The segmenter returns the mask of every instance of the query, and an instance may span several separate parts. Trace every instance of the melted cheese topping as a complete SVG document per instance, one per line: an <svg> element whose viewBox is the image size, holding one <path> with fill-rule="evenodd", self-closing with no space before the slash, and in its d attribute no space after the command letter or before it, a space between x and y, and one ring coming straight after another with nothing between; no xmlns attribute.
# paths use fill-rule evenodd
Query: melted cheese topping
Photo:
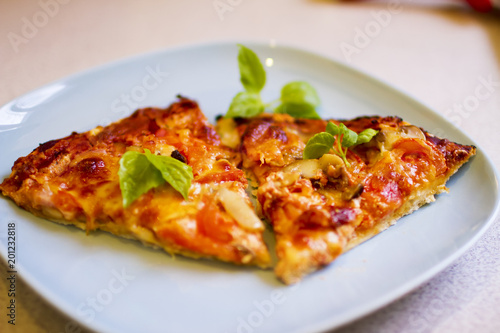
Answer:
<svg viewBox="0 0 500 333"><path fill-rule="evenodd" d="M399 218L433 199L434 194L441 192L448 177L474 153L474 147L462 146L446 141L438 141L420 129L394 117L366 117L342 122L348 127L358 133L367 128L378 130L378 134L371 142L349 149L347 156L350 168L338 156L327 154L317 160L301 160L306 141L314 134L325 130L326 121L295 119L285 115L264 115L252 119L234 121L232 128L236 127L241 136L240 149L243 154L243 165L259 183L257 196L263 215L271 221L276 235L276 249L279 261L275 269L276 275L287 284L297 282L305 275L329 263L352 244L378 233Z"/></svg>
<svg viewBox="0 0 500 333"><path fill-rule="evenodd" d="M240 264L269 265L270 258L261 234L263 227L253 227L235 217L235 209L225 198L229 197L239 210L246 207L247 216L253 211L245 191L248 184L243 171L237 169L231 161L236 160L234 151L220 144L220 138L193 101L182 99L166 109L150 108L139 110L129 117L105 127L100 127L85 133L75 133L63 139L51 141L41 145L29 155L16 160L11 176L4 181L0 187L4 195L8 195L19 205L35 214L66 223L71 223L86 230L103 229L121 236L136 238L148 244L160 247L171 253L178 253L194 257L211 257ZM167 183L145 193L124 210L118 177L119 159L128 150L143 152L145 148L160 155L170 156L174 150L181 154L192 168L194 177L187 201ZM253 225L261 221L253 214Z"/></svg>
<svg viewBox="0 0 500 333"><path fill-rule="evenodd" d="M134 238L172 253L178 253L193 257L211 257L240 264L254 264L264 267L269 265L270 258L262 238L263 225L252 209L246 192L248 176L259 187L256 191L259 212L271 222L276 236L276 250L279 261L275 268L276 275L287 284L298 282L304 276L329 263L347 249L385 229L400 217L433 200L435 194L444 191L447 179L475 153L475 148L437 138L395 117L363 117L341 122L357 133L370 127L381 132L371 141L348 150L349 168L339 156L327 154L316 160L301 160L306 141L315 134L325 130L327 121L296 119L284 114L263 115L250 119L219 119L217 127L220 137L202 114L195 102L182 98L167 109L148 108L139 110L129 117L108 126L44 143L27 156L19 158L14 165L12 173L0 186L2 193L10 197L20 206L38 215L87 230L102 229L124 237ZM187 201L166 183L144 194L127 208L123 208L117 173L121 156L128 150L143 152L144 148L165 156L180 156L192 167L194 177Z"/></svg>

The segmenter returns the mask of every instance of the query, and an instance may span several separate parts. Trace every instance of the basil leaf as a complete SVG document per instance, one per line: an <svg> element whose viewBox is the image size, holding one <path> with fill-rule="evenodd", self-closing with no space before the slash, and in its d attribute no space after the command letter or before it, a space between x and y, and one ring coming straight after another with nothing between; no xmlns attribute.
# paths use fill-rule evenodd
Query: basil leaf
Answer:
<svg viewBox="0 0 500 333"><path fill-rule="evenodd" d="M242 84L246 91L258 93L262 90L265 84L266 80L266 73L263 66L260 61L257 55L253 51L246 47L238 43L239 49L238 58L238 62L240 74L240 80Z"/></svg>
<svg viewBox="0 0 500 333"><path fill-rule="evenodd" d="M304 150L303 155L303 159L313 159L318 158L327 153L331 150L335 141L334 136L330 134L325 132L321 132L316 134L309 139Z"/></svg>
<svg viewBox="0 0 500 333"><path fill-rule="evenodd" d="M327 153L332 149L334 153L341 157L348 168L350 165L346 158L347 148L360 144L368 142L379 132L372 129L366 129L358 134L348 128L341 122L338 126L332 122L328 122L325 131L314 135L307 143L303 153L303 158L305 159L318 158ZM337 141L337 147L333 147L336 139L341 141ZM345 151L342 147L346 148Z"/></svg>
<svg viewBox="0 0 500 333"><path fill-rule="evenodd" d="M304 104L292 103L284 103L277 107L275 110L276 113L282 113L287 114L295 118L320 119L321 119L317 113L314 107L308 104L302 103Z"/></svg>
<svg viewBox="0 0 500 333"><path fill-rule="evenodd" d="M264 87L266 82L266 73L264 68L257 55L251 50L243 45L238 44L239 49L238 56L238 63L240 74L240 80L245 90L237 94L233 99L225 116L227 118L242 117L244 118L253 117L263 112L267 108L272 108L275 102L264 104L261 99L260 92ZM316 91L309 83L302 81L295 81L287 84L281 89L280 105L274 109L274 113L285 113L297 118L321 119L315 109L320 103L319 97Z"/></svg>
<svg viewBox="0 0 500 333"><path fill-rule="evenodd" d="M165 182L160 171L157 170L155 166L151 164L146 156L141 153L133 151L129 151L124 154L120 160L120 167L118 172L120 187L123 199L123 206L127 207L135 200L143 194L147 192L152 188L159 186Z"/></svg>
<svg viewBox="0 0 500 333"><path fill-rule="evenodd" d="M150 163L160 172L164 180L166 181L187 200L189 190L193 177L192 168L185 163L169 156L155 155L146 149L145 154Z"/></svg>
<svg viewBox="0 0 500 333"><path fill-rule="evenodd" d="M264 105L261 100L259 93L247 92L239 92L233 99L231 103L228 111L225 117L229 118L240 117L252 117L258 115L264 111Z"/></svg>
<svg viewBox="0 0 500 333"><path fill-rule="evenodd" d="M303 104L307 104L313 107L313 108L319 106L320 102L319 96L316 91L309 83L302 81L295 81L287 84L282 88L281 93L281 100L284 105L288 103L301 105Z"/></svg>
<svg viewBox="0 0 500 333"><path fill-rule="evenodd" d="M326 132L329 133L334 136L339 134L340 132L340 131L339 127L335 124L331 122L328 122L326 126Z"/></svg>
<svg viewBox="0 0 500 333"><path fill-rule="evenodd" d="M295 81L287 84L282 88L280 100L283 103L275 109L275 112L280 113L285 113L297 118L321 119L315 109L320 103L319 98L314 88L309 83L301 81Z"/></svg>
<svg viewBox="0 0 500 333"><path fill-rule="evenodd" d="M176 190L182 194L185 199L187 199L188 193L193 177L192 168L186 164L168 156L160 156L152 154L149 150L145 149L145 153L141 153L133 151L129 151L124 154L120 160L120 167L118 172L120 187L122 194L124 207L128 207L132 202L151 189L159 186L167 182Z"/></svg>
<svg viewBox="0 0 500 333"><path fill-rule="evenodd" d="M378 132L379 131L369 128L368 128L359 133L358 136L356 143L356 145L369 142Z"/></svg>
<svg viewBox="0 0 500 333"><path fill-rule="evenodd" d="M358 136L357 133L349 129L342 123L339 126L340 134L342 134L343 135L341 143L342 147L350 147L356 144Z"/></svg>

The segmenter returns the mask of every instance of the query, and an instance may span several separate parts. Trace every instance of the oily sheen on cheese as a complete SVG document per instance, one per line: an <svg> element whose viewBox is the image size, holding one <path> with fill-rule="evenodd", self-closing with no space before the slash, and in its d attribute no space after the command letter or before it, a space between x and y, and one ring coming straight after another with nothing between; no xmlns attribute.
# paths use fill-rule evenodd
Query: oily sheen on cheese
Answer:
<svg viewBox="0 0 500 333"><path fill-rule="evenodd" d="M12 198L16 204L38 216L65 224L72 224L89 232L95 229L105 230L122 237L138 239L144 243L165 249L168 253L176 253L196 258L203 257L213 258L238 264L249 264L265 267L270 264L270 256L262 238L263 225L253 211L246 193L247 181L242 170L234 166L234 151L220 144L219 136L193 101L182 98L167 109L149 108L138 110L129 117L105 127L98 127L86 133L73 133L67 137L42 144L26 157L19 158L13 166L11 175L0 185L3 194ZM194 177L187 201L167 183L142 195L127 208L123 207L118 175L120 157L128 150L143 152L145 148L156 154L176 157L192 167ZM226 208L235 206L245 210L247 218L253 219L251 224L240 218L234 211Z"/></svg>
<svg viewBox="0 0 500 333"><path fill-rule="evenodd" d="M368 128L380 131L371 141L347 150L348 167L338 155L326 154L318 159L302 160L302 154L307 141L314 134L325 130L327 121L321 120L295 119L285 114L266 114L250 119L219 119L218 130L230 130L234 133L223 137L240 137L240 142L236 145L242 154L242 166L258 186L256 193L262 215L271 222L276 238L276 249L278 260L275 270L276 276L287 284L296 283L306 275L332 262L338 255L387 228L402 216L410 213L424 204L433 201L435 195L446 190L445 183L452 174L475 153L475 147L461 145L433 136L421 129L411 125L396 117L365 117L342 121L348 128L358 133ZM331 120L338 125L339 121Z"/></svg>
<svg viewBox="0 0 500 333"><path fill-rule="evenodd" d="M182 97L166 109L148 108L137 110L131 116L105 127L99 127L84 133L74 133L64 138L43 143L27 156L19 158L14 164L11 175L0 184L0 191L21 207L38 216L61 223L74 225L89 232L98 229L164 249L168 252L196 258L211 258L242 265L272 266L269 252L262 236L264 225L261 219L268 221L275 235L277 262L274 268L276 276L286 284L296 283L305 276L329 264L342 253L386 229L401 217L434 200L436 195L446 190L446 180L475 154L475 148L438 138L396 117L364 117L348 120L329 120L337 124L342 123L357 133L370 128L379 132L371 141L347 149L347 164L332 151L316 159L303 160L303 152L309 138L326 129L327 120L296 119L284 114L264 114L250 118L218 118L216 126L210 124L195 102ZM187 200L167 183L149 190L125 208L119 182L120 158L128 151L144 152L147 148L154 155L170 156L191 166L194 178L189 189ZM247 194L248 178L257 206L253 207Z"/></svg>

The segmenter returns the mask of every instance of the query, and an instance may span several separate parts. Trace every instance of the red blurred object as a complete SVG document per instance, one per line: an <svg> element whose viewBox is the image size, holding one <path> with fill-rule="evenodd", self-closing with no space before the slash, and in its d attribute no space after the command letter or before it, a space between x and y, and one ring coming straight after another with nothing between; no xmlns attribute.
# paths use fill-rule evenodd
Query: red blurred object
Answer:
<svg viewBox="0 0 500 333"><path fill-rule="evenodd" d="M500 0L465 0L470 6L475 10L479 12L488 12L492 10L493 8L497 8L500 9ZM340 0L345 2L352 1L360 1L358 0ZM463 2L464 0L458 0Z"/></svg>
<svg viewBox="0 0 500 333"><path fill-rule="evenodd" d="M493 5L491 0L467 0L467 1L471 7L480 12L487 12L493 9Z"/></svg>

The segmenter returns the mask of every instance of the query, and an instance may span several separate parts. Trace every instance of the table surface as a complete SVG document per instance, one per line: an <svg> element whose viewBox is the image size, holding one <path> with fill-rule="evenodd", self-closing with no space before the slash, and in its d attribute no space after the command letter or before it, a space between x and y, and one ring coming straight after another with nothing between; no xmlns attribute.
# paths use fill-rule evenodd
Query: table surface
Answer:
<svg viewBox="0 0 500 333"><path fill-rule="evenodd" d="M196 1L150 0L138 1L128 0L88 1L64 0L1 0L0 8L0 105L42 85L86 69L122 58L174 46L213 41L269 41L301 47L353 66L402 90L454 122L480 145L499 169L500 164L500 132L496 127L500 120L500 13L479 14L451 1L382 1L342 3L324 0L216 0ZM341 332L500 332L500 222L497 216L493 225L475 245L449 267L426 283L397 301L342 328ZM16 326L7 325L3 314L0 323L0 332L65 332L70 319L42 299L22 281L18 281ZM4 308L7 292L6 267L3 261L0 265L0 306ZM465 108L486 81L490 93Z"/></svg>

